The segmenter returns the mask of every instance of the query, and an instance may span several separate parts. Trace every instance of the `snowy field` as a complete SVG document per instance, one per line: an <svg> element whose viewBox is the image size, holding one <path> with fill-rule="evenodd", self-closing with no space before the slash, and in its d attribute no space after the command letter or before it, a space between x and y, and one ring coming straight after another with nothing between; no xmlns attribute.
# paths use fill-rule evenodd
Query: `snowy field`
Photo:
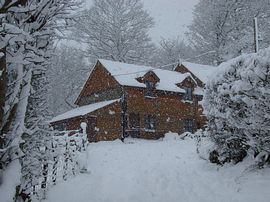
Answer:
<svg viewBox="0 0 270 202"><path fill-rule="evenodd" d="M88 163L89 173L80 175L69 180L58 184L49 191L47 202L135 202L255 202L269 202L270 198L270 168L257 171L248 171L249 159L235 166L227 165L223 167L219 167L199 158L196 152L195 142L191 139L182 140L171 138L166 138L168 139L155 141L137 140L128 140L124 145L121 141L107 142L103 142L90 144L88 150L89 154Z"/></svg>

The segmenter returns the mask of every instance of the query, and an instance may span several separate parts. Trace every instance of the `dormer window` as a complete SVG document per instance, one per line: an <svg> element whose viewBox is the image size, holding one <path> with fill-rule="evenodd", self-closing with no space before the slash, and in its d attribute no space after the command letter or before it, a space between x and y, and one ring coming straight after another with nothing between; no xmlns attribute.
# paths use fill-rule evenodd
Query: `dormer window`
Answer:
<svg viewBox="0 0 270 202"><path fill-rule="evenodd" d="M146 96L153 97L154 96L154 92L155 84L153 82L149 81L145 81L146 87L145 97Z"/></svg>
<svg viewBox="0 0 270 202"><path fill-rule="evenodd" d="M145 84L146 87L144 93L145 91L145 97L151 98L155 98L155 94L156 84L161 81L160 80L158 76L156 75L154 71L151 70L147 72L143 77L137 78L138 81Z"/></svg>
<svg viewBox="0 0 270 202"><path fill-rule="evenodd" d="M178 87L185 91L185 92L182 98L185 101L193 101L193 91L197 86L197 84L195 80L189 75L181 82L176 84Z"/></svg>
<svg viewBox="0 0 270 202"><path fill-rule="evenodd" d="M191 101L192 101L192 90L193 92L192 88L185 88L184 100Z"/></svg>

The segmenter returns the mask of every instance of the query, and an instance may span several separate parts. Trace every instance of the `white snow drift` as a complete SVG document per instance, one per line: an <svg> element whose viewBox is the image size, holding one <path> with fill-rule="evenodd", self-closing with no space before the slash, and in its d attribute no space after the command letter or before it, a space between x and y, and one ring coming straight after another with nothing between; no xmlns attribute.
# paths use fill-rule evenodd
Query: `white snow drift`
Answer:
<svg viewBox="0 0 270 202"><path fill-rule="evenodd" d="M255 201L262 202L268 202L270 197L269 186L270 188L270 169L266 169L253 172L246 169L252 161L247 159L243 162L233 166L229 164L223 167L219 167L200 158L196 151L195 141L189 138L183 139L170 137L158 141L130 140L123 144L121 141L93 143L89 145L88 150L89 154L88 163L89 174L82 174L66 182L60 183L49 192L47 202L75 202L84 202L88 201L95 202L167 202L229 202L251 202Z"/></svg>

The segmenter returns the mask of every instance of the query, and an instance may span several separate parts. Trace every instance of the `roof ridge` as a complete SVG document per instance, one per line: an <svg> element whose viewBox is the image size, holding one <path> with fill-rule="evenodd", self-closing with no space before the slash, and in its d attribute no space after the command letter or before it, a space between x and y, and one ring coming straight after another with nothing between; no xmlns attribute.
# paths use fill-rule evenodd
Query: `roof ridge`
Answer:
<svg viewBox="0 0 270 202"><path fill-rule="evenodd" d="M187 64L191 64L200 66L211 67L218 67L216 66L205 64L196 63L185 61L184 61L180 63L184 65L186 63Z"/></svg>
<svg viewBox="0 0 270 202"><path fill-rule="evenodd" d="M160 67L147 66L134 64L123 62L116 61L103 59L98 59L98 62L99 60L108 71L109 71L111 70L107 69L109 67L106 67L106 65L102 63L102 61L116 63L124 64L129 65L135 66L141 68L145 68L143 69L150 68L148 69L143 71L133 72L132 72L128 74L133 74L142 72L146 72L154 70L158 70L170 72L177 73L177 74L181 74L181 73L173 71L173 70L158 68ZM116 76L127 75L124 73L122 74L112 74L112 76Z"/></svg>
<svg viewBox="0 0 270 202"><path fill-rule="evenodd" d="M98 62L99 60L102 64L102 61L106 62L119 63L129 65L133 65L138 67L147 68L147 67L151 68L155 68L155 69L157 68L146 65L142 65L130 63L117 61L104 59L98 59Z"/></svg>

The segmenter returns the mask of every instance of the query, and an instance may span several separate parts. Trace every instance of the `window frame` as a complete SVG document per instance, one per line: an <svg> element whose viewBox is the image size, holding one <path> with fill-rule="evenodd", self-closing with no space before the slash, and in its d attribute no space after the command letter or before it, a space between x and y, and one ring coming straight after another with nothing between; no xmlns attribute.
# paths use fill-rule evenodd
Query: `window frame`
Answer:
<svg viewBox="0 0 270 202"><path fill-rule="evenodd" d="M148 97L154 97L154 95L155 83L151 81L146 80L145 83L146 87L145 96Z"/></svg>
<svg viewBox="0 0 270 202"><path fill-rule="evenodd" d="M140 113L131 112L133 113L129 113L128 122L129 128L133 130L136 130L140 129Z"/></svg>
<svg viewBox="0 0 270 202"><path fill-rule="evenodd" d="M195 133L194 132L194 123L195 123L194 119L185 119L183 122L183 128L185 132Z"/></svg>
<svg viewBox="0 0 270 202"><path fill-rule="evenodd" d="M60 122L62 123L55 124L54 128L53 126L54 130L56 130L62 132L67 130L67 123L65 122Z"/></svg>
<svg viewBox="0 0 270 202"><path fill-rule="evenodd" d="M155 131L156 129L156 116L154 115L145 115L144 120L145 130L150 130Z"/></svg>
<svg viewBox="0 0 270 202"><path fill-rule="evenodd" d="M185 89L185 93L183 97L185 101L193 101L193 89L189 87L185 87L187 88L183 88Z"/></svg>

